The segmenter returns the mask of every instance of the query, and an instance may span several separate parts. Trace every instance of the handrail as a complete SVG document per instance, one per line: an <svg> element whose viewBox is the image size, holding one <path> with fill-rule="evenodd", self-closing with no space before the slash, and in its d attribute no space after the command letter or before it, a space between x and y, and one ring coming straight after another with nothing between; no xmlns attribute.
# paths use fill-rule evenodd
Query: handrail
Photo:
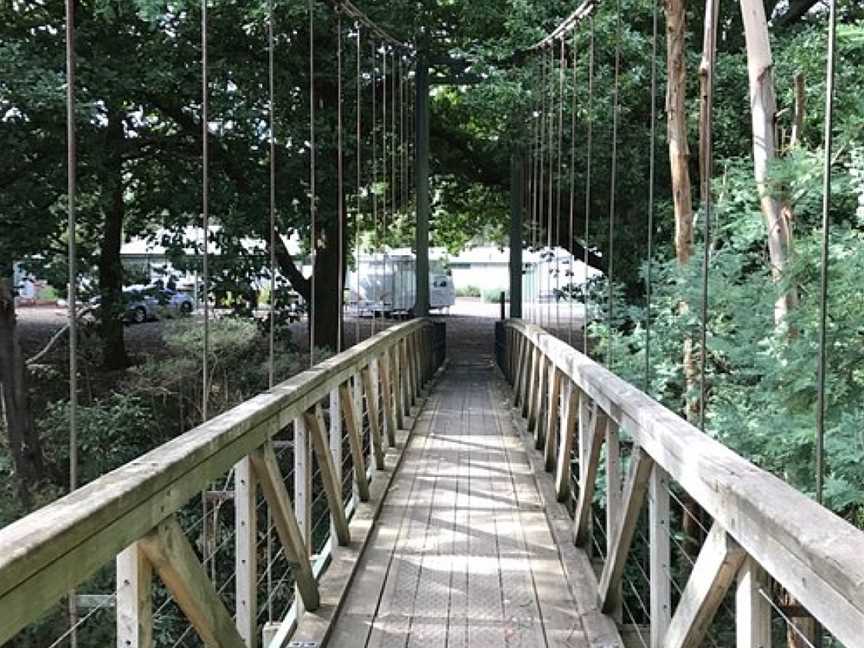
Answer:
<svg viewBox="0 0 864 648"><path fill-rule="evenodd" d="M416 319L390 328L256 396L0 530L0 645L127 547L155 531L161 525L214 479L248 456L253 456L278 432L294 420L305 416L314 427L317 406L325 396L339 390L352 377L359 386L362 373L365 397L377 401L378 385L372 385L366 374L373 363L381 370L385 405L400 411L407 401L402 392L414 394L433 369L431 321ZM257 459L263 472L272 468L263 455ZM280 493L275 493L276 504L283 503ZM387 382L387 374L392 368L392 383ZM271 495L261 477L265 495Z"/></svg>
<svg viewBox="0 0 864 648"><path fill-rule="evenodd" d="M611 556L612 561L626 557L638 511L648 487L648 469L656 466L674 480L713 518L716 532L730 538L771 576L840 641L849 646L860 644L864 621L864 533L771 474L760 469L589 358L537 326L517 320L505 321L506 343L502 362L535 432L539 445L557 443L552 455L566 449L567 459L557 461L558 470L569 463L570 439L584 413L582 429L589 419L587 411L572 412L572 408L598 407L592 430L579 429L579 457L595 465L599 460L600 435L604 417L616 428L624 428L634 441L632 470L617 502L624 509L613 512L620 556ZM601 601L609 602L610 579L619 578L622 565L611 565L601 580ZM557 380L573 386L576 401L558 397L564 390ZM561 420L561 441L543 439L545 422L558 418L545 427L545 435L553 437ZM696 568L710 564L702 551ZM741 564L745 557L743 553L731 563ZM578 510L575 533L580 534ZM678 626L673 625L672 634L682 629ZM597 469L584 471L593 476Z"/></svg>

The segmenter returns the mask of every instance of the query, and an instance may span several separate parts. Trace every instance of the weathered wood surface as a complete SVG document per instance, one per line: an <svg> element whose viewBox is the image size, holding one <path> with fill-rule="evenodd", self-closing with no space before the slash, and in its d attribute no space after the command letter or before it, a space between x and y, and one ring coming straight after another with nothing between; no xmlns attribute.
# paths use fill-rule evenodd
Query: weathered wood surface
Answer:
<svg viewBox="0 0 864 648"><path fill-rule="evenodd" d="M496 391L495 374L489 363L451 366L430 396L426 412L428 423L417 427L383 505L381 514L327 645L377 647L395 645L411 647L482 646L589 646L578 603L567 580L526 453L510 420L509 395ZM596 579L590 591L581 592L585 600L596 598ZM551 476L544 476L553 490Z"/></svg>
<svg viewBox="0 0 864 648"><path fill-rule="evenodd" d="M864 551L864 533L767 472L758 468L697 429L637 389L538 327L513 319L505 325L517 330L617 424L676 482L761 566L824 625L842 644L857 645L864 622L864 563L859 559Z"/></svg>
<svg viewBox="0 0 864 648"><path fill-rule="evenodd" d="M73 588L184 505L209 482L227 472L236 462L263 444L272 435L314 405L371 360L402 339L431 326L427 320L415 320L391 328L303 372L131 462L46 507L0 530L0 644L6 640Z"/></svg>

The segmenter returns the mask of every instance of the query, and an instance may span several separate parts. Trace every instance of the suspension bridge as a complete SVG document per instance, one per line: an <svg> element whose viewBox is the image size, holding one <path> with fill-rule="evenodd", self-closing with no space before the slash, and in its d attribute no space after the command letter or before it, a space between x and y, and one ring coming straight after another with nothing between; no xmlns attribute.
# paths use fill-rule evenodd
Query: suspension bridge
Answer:
<svg viewBox="0 0 864 648"><path fill-rule="evenodd" d="M864 629L864 533L773 475L755 466L614 373L613 357L604 366L587 356L588 342L570 316L564 329L537 276L524 277L520 250L573 240L574 183L564 175L564 75L571 72L569 37L590 23L600 4L587 1L531 50L541 63L541 86L529 124L531 148L525 161L513 156L510 317L488 322L481 339L462 340L443 318L428 317L428 124L429 64L346 1L327 6L339 13L338 60L341 80L343 19L350 24L357 54L357 141L361 140L361 33L371 43L373 122L373 156L381 155L391 191L375 200L375 227L388 228L387 217L408 204L412 176L417 223L416 318L383 329L326 359L311 366L282 383L274 380L271 324L270 389L80 488L73 472L71 493L0 530L0 643L25 647L27 627L66 600L70 627L51 646L87 644L82 630L94 619L110 618L118 647L198 645L229 647L535 646L680 648L703 646L769 647L780 623L804 646L861 646ZM74 82L69 82L71 400L75 401L75 225ZM208 153L206 3L202 12L204 185L203 230L208 232L207 178ZM314 88L310 83L312 264L317 253ZM114 594L86 595L79 589L95 577L113 584ZM342 88L340 84L338 194L343 214ZM74 21L67 7L70 76L74 81ZM570 200L569 234L556 216ZM270 93L273 85L273 28L269 32ZM270 232L276 236L274 195L271 191ZM339 227L339 259L349 245ZM616 51L614 80L616 102L620 58ZM204 379L203 410L207 419L208 381ZM613 199L610 218L610 248L615 228ZM656 70L652 70L652 100L656 105ZM205 240L204 291L208 283Z"/></svg>

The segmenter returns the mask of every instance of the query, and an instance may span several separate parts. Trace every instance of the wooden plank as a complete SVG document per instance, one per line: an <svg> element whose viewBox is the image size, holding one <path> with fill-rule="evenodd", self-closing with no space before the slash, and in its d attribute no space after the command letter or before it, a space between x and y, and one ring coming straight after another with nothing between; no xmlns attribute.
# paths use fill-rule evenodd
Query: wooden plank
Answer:
<svg viewBox="0 0 864 648"><path fill-rule="evenodd" d="M555 487L558 501L563 502L569 500L571 489L571 469L573 441L576 432L578 415L580 404L580 392L569 379L565 381L563 400L564 407L560 439L555 476Z"/></svg>
<svg viewBox="0 0 864 648"><path fill-rule="evenodd" d="M544 443L544 464L547 472L554 471L556 464L556 453L558 449L558 427L562 417L561 388L561 373L550 363L548 380L550 385L547 409L546 429Z"/></svg>
<svg viewBox="0 0 864 648"><path fill-rule="evenodd" d="M650 610L651 625L650 632L650 648L663 648L663 642L671 620L672 609L671 592L671 539L669 482L668 475L655 463L651 472L648 491L649 505L649 550Z"/></svg>
<svg viewBox="0 0 864 648"><path fill-rule="evenodd" d="M296 564L295 577L298 591L307 610L316 610L319 605L319 595L316 581L313 575L309 555L308 544L304 541L303 530L298 522L289 494L285 485L272 447L269 444L257 450L250 456L255 474L270 508L273 521L287 560Z"/></svg>
<svg viewBox="0 0 864 648"><path fill-rule="evenodd" d="M736 626L736 648L771 648L772 643L771 628L772 610L769 602L765 597L773 595L769 576L753 559L748 557L740 568L737 579L735 620Z"/></svg>
<svg viewBox="0 0 864 648"><path fill-rule="evenodd" d="M251 460L247 457L236 463L234 471L235 551L235 614L237 630L247 647L254 648L257 644L257 575L257 486Z"/></svg>
<svg viewBox="0 0 864 648"><path fill-rule="evenodd" d="M177 604L206 645L221 648L246 648L235 626L233 618L225 607L176 519L171 517L161 523L150 533L140 540L139 545Z"/></svg>
<svg viewBox="0 0 864 648"><path fill-rule="evenodd" d="M337 476L325 433L325 426L320 404L313 410L307 411L304 415L304 420L316 454L322 482L327 499L332 523L339 545L347 545L350 541L350 534L344 508L341 483Z"/></svg>
<svg viewBox="0 0 864 648"><path fill-rule="evenodd" d="M622 603L621 594L621 579L644 501L648 486L648 478L654 462L652 458L640 448L636 447L634 451L628 476L624 491L622 516L607 533L611 538L603 571L600 579L599 594L602 610L608 614L619 614Z"/></svg>
<svg viewBox="0 0 864 648"><path fill-rule="evenodd" d="M715 522L699 554L672 619L664 641L665 648L697 648L701 646L716 612L724 598L746 556L742 548Z"/></svg>
<svg viewBox="0 0 864 648"><path fill-rule="evenodd" d="M349 392L348 382L340 384L340 402L343 416L347 430L354 474L354 482L360 502L366 502L369 498L369 484L366 469L366 463L363 454L362 438L358 424L360 418L355 409L355 403Z"/></svg>
<svg viewBox="0 0 864 648"><path fill-rule="evenodd" d="M583 441L580 445L584 450L580 460L580 490L574 518L574 539L577 546L583 547L590 546L591 540L592 507L594 494L596 487L596 477L599 466L600 452L605 434L605 430L609 420L605 412L595 407L593 416L587 428ZM584 405L585 413L582 420L587 420L587 404Z"/></svg>
<svg viewBox="0 0 864 648"><path fill-rule="evenodd" d="M384 470L384 451L379 422L377 402L377 390L371 375L371 368L367 365L361 369L361 374L364 394L366 405L366 413L370 428L372 440L372 447L375 463L376 470Z"/></svg>
<svg viewBox="0 0 864 648"><path fill-rule="evenodd" d="M547 356L622 427L690 494L711 517L729 531L749 554L819 620L841 643L856 644L864 623L864 561L857 560L864 550L864 534L776 477L754 466L612 373L535 326L519 321L509 321L507 325L520 331L543 349Z"/></svg>
<svg viewBox="0 0 864 648"><path fill-rule="evenodd" d="M141 549L140 544L136 542L125 549L116 557L116 621L117 645L127 648L153 648L153 636L152 567Z"/></svg>

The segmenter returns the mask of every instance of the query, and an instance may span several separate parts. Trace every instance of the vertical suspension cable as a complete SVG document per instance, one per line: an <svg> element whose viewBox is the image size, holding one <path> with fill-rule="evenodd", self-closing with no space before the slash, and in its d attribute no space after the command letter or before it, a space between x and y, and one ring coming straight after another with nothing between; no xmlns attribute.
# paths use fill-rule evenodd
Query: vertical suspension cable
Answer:
<svg viewBox="0 0 864 648"><path fill-rule="evenodd" d="M652 296L652 281L654 218L656 146L657 56L658 46L658 0L652 0L652 42L651 65L651 88L650 93L651 109L650 116L651 122L649 142L650 149L649 156L648 204L647 225L647 255L646 278L646 313L645 324L646 332L645 355L645 393L651 396L651 318Z"/></svg>
<svg viewBox="0 0 864 648"><path fill-rule="evenodd" d="M372 142L372 196L373 230L376 238L379 232L378 221L378 199L377 195L378 185L377 160L377 132L378 128L377 119L377 48L373 39L372 44L372 68L371 72L372 78L372 124L371 128ZM375 283L372 293L376 301L380 298L381 286L378 266L373 247L372 260L373 258L372 272ZM372 317L371 328L372 336L376 331L376 319L375 306L374 302L371 312Z"/></svg>
<svg viewBox="0 0 864 648"><path fill-rule="evenodd" d="M209 233L209 99L207 21L207 0L201 0L201 32L202 106L201 110L202 146L202 291L204 298L204 313L202 363L202 418L205 422L209 417L209 316L209 257L208 253ZM208 521L209 510L205 489L201 494L203 519L202 530L202 545L205 549L203 565L207 570L207 548L209 544Z"/></svg>
<svg viewBox="0 0 864 648"><path fill-rule="evenodd" d="M382 224L380 241L382 256L382 281L381 285L382 317L385 313L385 296L390 293L384 288L388 282L387 275L387 267L388 257L386 241L388 230L388 195L389 185L388 158L389 154L388 147L388 97L387 86L388 82L387 47L385 43L382 47L382 115L381 142L382 180L381 184L382 194L381 206L382 214ZM390 298L392 303L392 294Z"/></svg>
<svg viewBox="0 0 864 648"><path fill-rule="evenodd" d="M315 67L314 62L315 48L314 25L314 0L308 0L309 52L309 98L310 120L309 124L310 144L310 198L309 202L310 216L310 242L311 264L310 289L310 299L308 319L310 329L309 340L310 366L315 366L315 316L317 245L316 228L317 212L316 177L315 102L316 98L314 84Z"/></svg>
<svg viewBox="0 0 864 648"><path fill-rule="evenodd" d="M208 252L209 232L209 90L208 67L208 39L207 0L201 0L201 32L202 100L202 227L203 231L202 250L202 289L204 300L203 350L202 355L202 418L206 421L209 417L209 316L209 256ZM204 505L206 514L206 501Z"/></svg>
<svg viewBox="0 0 864 648"><path fill-rule="evenodd" d="M337 321L337 332L336 353L342 352L342 333L344 309L343 281L344 269L344 245L343 241L344 201L343 151L343 119L342 56L342 16L341 9L337 6L337 160L337 179L338 241L338 271L337 284L339 311Z"/></svg>
<svg viewBox="0 0 864 648"><path fill-rule="evenodd" d="M535 90L534 114L532 116L534 134L531 143L532 152L531 161L531 245L535 259L531 265L530 287L531 291L531 321L535 324L539 324L537 293L537 277L539 276L538 257L537 251L540 245L540 203L541 161L540 154L543 146L541 129L543 110L543 75L541 66L541 73L536 76L538 83Z"/></svg>
<svg viewBox="0 0 864 648"><path fill-rule="evenodd" d="M559 69L559 93L557 159L557 187L555 221L556 237L554 249L555 253L555 293L556 335L560 335L560 294L560 268L559 251L561 247L561 222L563 159L563 131L565 95L564 91L565 69L565 56L566 38L562 34L560 46Z"/></svg>
<svg viewBox="0 0 864 648"><path fill-rule="evenodd" d="M588 96L586 122L587 126L586 133L586 177L585 188L584 257L583 264L584 268L583 298L584 302L583 327L583 353L588 357L588 325L590 318L589 301L589 243L591 200L592 148L593 140L593 95L594 73L594 19L592 14L589 18L589 48L588 71Z"/></svg>
<svg viewBox="0 0 864 648"><path fill-rule="evenodd" d="M571 43L572 53L571 100L570 149L569 190L570 195L569 208L569 216L568 247L570 254L569 278L567 284L567 290L569 311L568 318L568 344L573 345L573 312L574 300L573 285L575 274L575 263L576 259L575 252L574 224L575 210L575 159L576 149L575 140L576 136L577 86L576 80L577 76L577 33L574 29Z"/></svg>
<svg viewBox="0 0 864 648"><path fill-rule="evenodd" d="M545 273L546 281L546 327L551 329L552 319L552 289L551 274L552 264L549 255L554 254L553 247L553 233L554 185L556 172L555 165L555 111L555 92L556 84L554 79L555 61L554 45L550 42L549 49L549 63L548 88L549 97L548 110L548 184L546 210L546 223L547 229L546 244L548 249L546 257L548 267Z"/></svg>
<svg viewBox="0 0 864 648"><path fill-rule="evenodd" d="M65 0L66 72L66 120L67 140L66 144L67 182L67 222L68 256L67 316L69 324L69 486L70 493L77 488L78 476L78 455L77 412L78 406L77 383L77 264L76 231L77 159L77 145L75 115L75 84L76 78L75 33L75 7L74 0ZM72 587L68 594L69 637L71 646L77 646L77 633L78 615L76 590Z"/></svg>
<svg viewBox="0 0 864 648"><path fill-rule="evenodd" d="M270 274L269 350L268 367L268 387L272 390L275 383L275 321L276 299L276 235L275 156L276 151L275 138L275 53L273 0L268 0L268 23L267 27L268 49L269 122L270 138L269 183ZM272 588L272 512L268 505L266 520L266 558L267 608L268 622L273 622Z"/></svg>
<svg viewBox="0 0 864 648"><path fill-rule="evenodd" d="M547 72L548 62L544 52L542 64L540 96L542 103L539 120L538 177L537 215L538 231L538 250L540 250L543 239L543 216L545 213L544 204L545 190L544 178L545 158L545 149L546 129L545 124L547 117ZM539 325L543 327L543 313L541 302L542 275L541 271L543 258L543 251L538 254L537 275L537 293L536 297L537 305L537 317Z"/></svg>
<svg viewBox="0 0 864 648"><path fill-rule="evenodd" d="M362 182L362 89L361 66L361 26L359 21L355 23L356 35L356 90L355 94L356 106L356 149L355 153L356 161L356 205L354 241L355 253L356 290L357 310L355 314L355 336L354 343L358 344L360 340L361 284L361 257L360 236L362 205L362 194L361 190Z"/></svg>
<svg viewBox="0 0 864 648"><path fill-rule="evenodd" d="M269 150L270 154L269 167L269 218L270 240L270 299L269 332L268 385L271 390L275 383L275 321L276 299L276 211L275 188L275 155L276 151L275 138L275 70L274 59L275 55L274 34L273 0L268 0L268 75L269 97Z"/></svg>
<svg viewBox="0 0 864 648"><path fill-rule="evenodd" d="M829 252L831 181L831 161L833 141L833 118L836 53L836 0L830 0L828 34L828 47L826 68L826 87L823 166L822 235L820 254L821 270L820 274L818 364L817 389L816 436L816 498L819 503L823 503L824 477L824 444L826 401L826 382L828 355L827 333Z"/></svg>
<svg viewBox="0 0 864 648"><path fill-rule="evenodd" d="M700 429L704 431L705 427L706 396L707 390L706 374L707 360L707 339L709 284L709 270L711 239L713 152L713 105L714 73L716 53L716 29L719 6L719 0L709 0L708 6L713 15L705 17L710 26L704 46L707 56L707 84L705 102L705 147L703 165L705 175L703 179L703 239L701 321L700 342L701 347L700 358L700 374L699 421Z"/></svg>
<svg viewBox="0 0 864 648"><path fill-rule="evenodd" d="M614 277L613 271L615 220L617 181L617 148L618 140L620 63L621 53L621 0L616 0L616 34L612 110L613 114L610 182L609 238L608 243L609 257L607 267L607 327L608 331L607 368L612 369L613 363L613 343L614 293L613 285Z"/></svg>

